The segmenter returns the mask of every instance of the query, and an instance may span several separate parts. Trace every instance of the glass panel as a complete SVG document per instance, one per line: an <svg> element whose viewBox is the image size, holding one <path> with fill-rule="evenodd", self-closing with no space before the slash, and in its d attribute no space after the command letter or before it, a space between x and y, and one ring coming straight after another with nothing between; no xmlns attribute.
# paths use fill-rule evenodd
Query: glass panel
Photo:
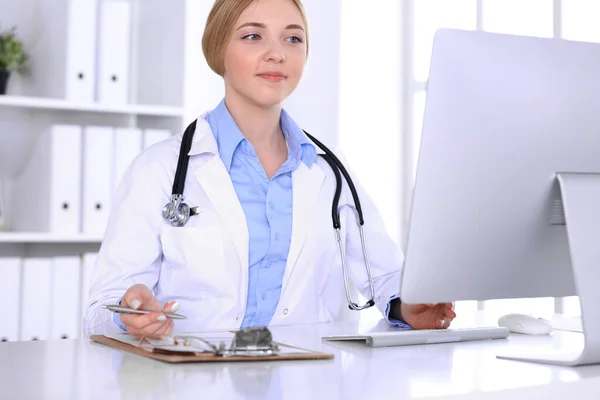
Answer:
<svg viewBox="0 0 600 400"><path fill-rule="evenodd" d="M600 15L600 1L596 0L564 0L562 3L562 37L567 39L583 41L600 42L600 23L598 22Z"/></svg>
<svg viewBox="0 0 600 400"><path fill-rule="evenodd" d="M483 29L487 31L502 33L530 36L549 37L553 37L553 0L483 0L482 17Z"/></svg>
<svg viewBox="0 0 600 400"><path fill-rule="evenodd" d="M471 30L476 29L476 0L414 0L414 79L418 81L426 81L428 77L431 53L435 32L441 28L453 28Z"/></svg>
<svg viewBox="0 0 600 400"><path fill-rule="evenodd" d="M348 164L348 169L354 173L357 180L373 200L384 220L388 231L399 244L401 230L399 205L401 200L400 186L402 166L400 120L399 112L403 109L399 98L400 78L400 61L401 39L399 24L400 12L400 3L395 0L376 2L354 1L343 1L341 24L340 87L339 144Z"/></svg>

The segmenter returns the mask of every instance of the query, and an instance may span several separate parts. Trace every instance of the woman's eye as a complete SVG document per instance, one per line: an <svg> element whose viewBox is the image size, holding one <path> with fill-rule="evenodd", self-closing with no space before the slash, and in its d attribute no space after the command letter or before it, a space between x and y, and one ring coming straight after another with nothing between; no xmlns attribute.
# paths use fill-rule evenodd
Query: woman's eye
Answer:
<svg viewBox="0 0 600 400"><path fill-rule="evenodd" d="M287 40L293 43L303 43L303 39L297 36L293 36L288 38L287 39Z"/></svg>
<svg viewBox="0 0 600 400"><path fill-rule="evenodd" d="M245 36L244 35L243 39L256 40L260 39L260 36L256 34L250 34Z"/></svg>

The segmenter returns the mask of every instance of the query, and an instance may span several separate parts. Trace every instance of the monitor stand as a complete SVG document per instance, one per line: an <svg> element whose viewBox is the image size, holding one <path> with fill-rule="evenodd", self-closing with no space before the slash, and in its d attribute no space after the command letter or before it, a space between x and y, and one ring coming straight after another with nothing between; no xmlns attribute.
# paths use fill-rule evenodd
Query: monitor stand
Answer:
<svg viewBox="0 0 600 400"><path fill-rule="evenodd" d="M576 366L600 363L600 321L598 309L600 305L600 174L584 173L558 173L557 177L560 187L565 215L567 234L576 289L579 296L581 310L584 341L583 349L575 354L562 352L558 349L539 351L535 354L530 354L526 351L508 355L498 355L497 358L567 366Z"/></svg>

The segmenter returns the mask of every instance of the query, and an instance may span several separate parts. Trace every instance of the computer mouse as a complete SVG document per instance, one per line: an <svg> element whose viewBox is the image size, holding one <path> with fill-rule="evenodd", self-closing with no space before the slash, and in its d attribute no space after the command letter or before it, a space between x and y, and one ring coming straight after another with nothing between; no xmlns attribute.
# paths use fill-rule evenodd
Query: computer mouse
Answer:
<svg viewBox="0 0 600 400"><path fill-rule="evenodd" d="M518 314L508 314L501 317L498 321L498 325L502 327L506 327L510 332L531 335L547 335L553 331L553 327L548 321L525 314Z"/></svg>

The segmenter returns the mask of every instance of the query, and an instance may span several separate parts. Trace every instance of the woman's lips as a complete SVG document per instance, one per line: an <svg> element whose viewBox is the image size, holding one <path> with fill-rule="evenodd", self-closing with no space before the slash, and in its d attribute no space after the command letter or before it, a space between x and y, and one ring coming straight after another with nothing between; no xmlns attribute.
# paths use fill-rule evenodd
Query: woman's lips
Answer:
<svg viewBox="0 0 600 400"><path fill-rule="evenodd" d="M286 78L283 74L277 73L266 73L262 74L258 74L259 77L266 80L270 82L279 82L285 80Z"/></svg>

